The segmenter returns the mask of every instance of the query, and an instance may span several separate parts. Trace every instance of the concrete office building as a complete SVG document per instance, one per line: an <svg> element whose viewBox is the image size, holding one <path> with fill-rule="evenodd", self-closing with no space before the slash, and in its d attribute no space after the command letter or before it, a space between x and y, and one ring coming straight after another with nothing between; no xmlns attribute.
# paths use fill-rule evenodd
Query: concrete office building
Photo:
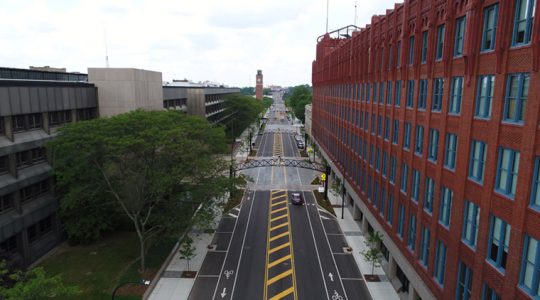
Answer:
<svg viewBox="0 0 540 300"><path fill-rule="evenodd" d="M382 15L374 16L370 25L349 34L330 33L319 38L312 76L314 89L313 106L313 135L336 174L345 180L346 202L366 232L377 230L384 234L382 248L386 258L385 267L389 278L405 299L539 299L540 291L540 24L540 10L535 0L486 1L407 0Z"/></svg>
<svg viewBox="0 0 540 300"><path fill-rule="evenodd" d="M51 169L44 146L55 135L56 129L66 123L89 119L97 117L97 107L96 86L86 83L86 74L58 72L48 72L7 68L0 68L0 249L3 257L8 257L23 266L28 265L57 245L64 238L56 212L59 200L53 195L53 184L50 174Z"/></svg>
<svg viewBox="0 0 540 300"><path fill-rule="evenodd" d="M239 93L241 89L235 88L205 87L189 87L167 86L163 86L163 107L167 109L173 109L182 110L192 115L196 115L204 117L211 123L213 124L225 121L230 115L224 106L224 100L226 96Z"/></svg>
<svg viewBox="0 0 540 300"><path fill-rule="evenodd" d="M88 81L96 86L98 91L99 104L99 113L101 117L111 116L132 111L136 109L155 110L161 110L163 106L162 74L159 72L130 68L88 68Z"/></svg>

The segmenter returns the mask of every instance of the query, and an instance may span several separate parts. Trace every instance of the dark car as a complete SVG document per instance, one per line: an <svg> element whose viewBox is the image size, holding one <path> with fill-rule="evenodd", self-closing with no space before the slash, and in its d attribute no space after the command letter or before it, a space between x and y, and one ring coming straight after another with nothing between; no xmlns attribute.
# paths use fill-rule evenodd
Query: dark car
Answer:
<svg viewBox="0 0 540 300"><path fill-rule="evenodd" d="M297 205L302 205L304 204L304 200L302 194L298 193L292 193L291 196L291 200L292 204Z"/></svg>

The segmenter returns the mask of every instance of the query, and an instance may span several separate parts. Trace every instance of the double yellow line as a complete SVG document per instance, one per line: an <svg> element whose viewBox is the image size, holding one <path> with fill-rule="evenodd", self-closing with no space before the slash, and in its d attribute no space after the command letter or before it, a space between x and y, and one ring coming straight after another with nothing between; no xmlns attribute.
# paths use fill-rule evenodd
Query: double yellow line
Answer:
<svg viewBox="0 0 540 300"><path fill-rule="evenodd" d="M271 192L269 206L267 244L264 289L264 295L263 299L278 300L292 294L295 300L297 300L296 282L294 262L294 257L290 219L288 203L288 193L283 190L275 190ZM288 286L285 283L289 281L283 281L281 290L274 289L269 292L268 288L275 283L289 278L292 285ZM270 271L278 266L282 266L285 270L271 276Z"/></svg>

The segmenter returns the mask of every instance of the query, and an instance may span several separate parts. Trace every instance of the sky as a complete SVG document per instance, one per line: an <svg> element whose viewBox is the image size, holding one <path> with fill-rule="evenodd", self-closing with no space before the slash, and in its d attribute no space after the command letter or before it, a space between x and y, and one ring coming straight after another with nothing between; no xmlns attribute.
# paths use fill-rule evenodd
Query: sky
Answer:
<svg viewBox="0 0 540 300"><path fill-rule="evenodd" d="M311 83L311 64L315 57L316 38L326 32L326 16L327 0L149 0L145 1L113 0L89 0L85 1L67 0L0 0L0 66L22 68L37 66L65 67L69 71L86 73L88 67L106 67L105 57L108 52L109 67L130 67L162 72L164 81L186 78L195 81L209 80L239 87L254 86L256 70L262 69L265 85L291 86ZM329 31L355 23L355 3L357 3L357 26L362 27L369 23L372 15L385 13L386 9L393 8L396 1L382 0L329 0Z"/></svg>

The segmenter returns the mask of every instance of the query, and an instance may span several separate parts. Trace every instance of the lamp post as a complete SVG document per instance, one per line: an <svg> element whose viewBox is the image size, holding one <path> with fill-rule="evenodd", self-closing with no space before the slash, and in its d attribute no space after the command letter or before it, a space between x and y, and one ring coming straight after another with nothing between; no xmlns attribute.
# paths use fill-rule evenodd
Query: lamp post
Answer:
<svg viewBox="0 0 540 300"><path fill-rule="evenodd" d="M113 291L112 296L112 300L116 299L115 298L116 292L123 286L129 284L144 285L148 285L152 282L151 281L142 279L138 281L130 281L121 283L117 285Z"/></svg>
<svg viewBox="0 0 540 300"><path fill-rule="evenodd" d="M345 193L344 182L342 179L341 186L342 202L342 213L341 218L344 219L344 211L345 197Z"/></svg>

